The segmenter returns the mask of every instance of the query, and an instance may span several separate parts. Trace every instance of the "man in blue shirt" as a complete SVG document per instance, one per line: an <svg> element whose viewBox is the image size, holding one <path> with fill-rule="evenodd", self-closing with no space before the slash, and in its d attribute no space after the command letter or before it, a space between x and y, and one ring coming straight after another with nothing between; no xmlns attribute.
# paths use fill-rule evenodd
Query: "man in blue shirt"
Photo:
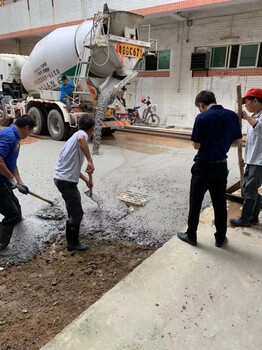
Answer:
<svg viewBox="0 0 262 350"><path fill-rule="evenodd" d="M60 97L60 101L66 104L67 107L69 112L71 112L72 107L71 106L71 101L73 98L73 89L75 88L74 84L73 84L68 80L66 76L63 76L62 79L62 83L60 86L61 93Z"/></svg>
<svg viewBox="0 0 262 350"><path fill-rule="evenodd" d="M23 184L17 166L17 160L19 153L20 139L26 138L32 131L35 126L35 124L31 117L27 115L23 115L17 119L14 124L0 131L0 212L4 217L0 225L0 251L4 249L9 244L15 224L20 221L22 217L20 204L17 198L14 194L12 190L18 186L21 193L26 194L30 191L27 186Z"/></svg>
<svg viewBox="0 0 262 350"><path fill-rule="evenodd" d="M185 242L195 246L197 245L197 230L202 203L205 193L209 190L214 210L216 231L215 236L216 246L221 247L226 243L227 219L226 196L226 189L228 172L227 165L227 154L233 142L236 146L242 142L242 135L238 117L234 112L223 108L221 105L217 105L215 95L210 91L202 91L196 96L195 103L200 112L195 121L191 138L193 146L198 151L194 159L195 162L191 170L192 176L190 190L190 204L188 220L188 228L186 233L178 233L178 238Z"/></svg>

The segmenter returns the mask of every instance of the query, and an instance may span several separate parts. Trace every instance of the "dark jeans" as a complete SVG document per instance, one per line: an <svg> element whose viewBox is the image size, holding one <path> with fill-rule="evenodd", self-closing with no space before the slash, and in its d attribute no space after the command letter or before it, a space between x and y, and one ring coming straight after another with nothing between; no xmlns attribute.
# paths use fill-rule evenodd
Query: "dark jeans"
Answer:
<svg viewBox="0 0 262 350"><path fill-rule="evenodd" d="M256 165L246 165L243 182L243 186L244 198L246 199L250 199L255 201L257 200L259 196L259 192L258 191L260 187L262 184L262 166Z"/></svg>
<svg viewBox="0 0 262 350"><path fill-rule="evenodd" d="M55 179L54 180L55 184L60 192L61 192L63 198L65 202L66 207L70 224L80 224L81 221L83 216L83 211L81 203L81 196L79 190L78 192L77 183Z"/></svg>
<svg viewBox="0 0 262 350"><path fill-rule="evenodd" d="M69 112L71 112L72 107L71 106L71 100L69 98L65 97L59 100L64 103L65 104L66 104L68 111Z"/></svg>
<svg viewBox="0 0 262 350"><path fill-rule="evenodd" d="M0 212L4 217L1 223L3 225L8 225L13 226L22 219L21 207L17 198L14 194L13 191L3 184L0 184Z"/></svg>
<svg viewBox="0 0 262 350"><path fill-rule="evenodd" d="M3 184L0 184L0 212L4 217L0 225L0 250L4 249L10 242L15 225L17 223L22 219L21 207L17 198L13 193L14 192Z"/></svg>
<svg viewBox="0 0 262 350"><path fill-rule="evenodd" d="M217 242L222 243L225 237L227 229L227 218L226 195L227 178L228 174L227 163L209 163L197 161L192 167L191 172L192 174L190 190L190 206L188 220L188 226L187 233L189 238L195 241L197 238L197 230L202 203L205 193L209 190L214 210L216 231L215 236Z"/></svg>

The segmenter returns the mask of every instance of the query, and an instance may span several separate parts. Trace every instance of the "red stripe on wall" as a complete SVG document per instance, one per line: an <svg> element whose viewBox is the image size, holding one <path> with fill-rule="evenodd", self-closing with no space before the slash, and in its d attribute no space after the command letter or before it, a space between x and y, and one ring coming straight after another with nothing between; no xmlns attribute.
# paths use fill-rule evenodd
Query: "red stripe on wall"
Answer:
<svg viewBox="0 0 262 350"><path fill-rule="evenodd" d="M143 71L138 74L139 77L170 77L170 72L168 71Z"/></svg>
<svg viewBox="0 0 262 350"><path fill-rule="evenodd" d="M217 4L234 2L234 0L184 0L186 1L181 1L174 3L163 5L156 6L142 9L138 9L132 12L136 12L145 15L159 14L159 13L175 11L179 10L190 9L200 7Z"/></svg>
<svg viewBox="0 0 262 350"><path fill-rule="evenodd" d="M215 70L213 69L201 71L193 71L192 76L195 77L202 77L221 76L261 76L262 74L262 68L245 68L239 69L241 68L237 69L229 69Z"/></svg>

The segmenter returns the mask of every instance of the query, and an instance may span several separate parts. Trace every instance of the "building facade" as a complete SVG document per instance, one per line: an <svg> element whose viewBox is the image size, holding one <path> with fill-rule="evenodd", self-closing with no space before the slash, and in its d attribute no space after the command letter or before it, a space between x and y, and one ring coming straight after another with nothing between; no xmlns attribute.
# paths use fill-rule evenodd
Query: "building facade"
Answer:
<svg viewBox="0 0 262 350"><path fill-rule="evenodd" d="M197 111L194 105L194 97L200 90L209 89L215 92L218 102L231 109L236 109L236 84L241 84L243 92L252 87L262 87L262 17L261 0L186 0L182 1L154 0L133 0L128 3L123 1L113 0L107 2L110 9L135 11L145 16L143 25L139 30L140 38L145 40L150 36L152 42L151 49L153 54L147 57L144 69L134 83L127 88L126 97L128 106L139 105L141 96L151 96L152 101L157 104L157 111L164 125L188 128L192 127ZM55 28L68 25L79 24L86 19L91 19L94 14L103 9L104 1L75 0L18 0L5 2L0 8L0 53L6 53L29 54L37 41Z"/></svg>

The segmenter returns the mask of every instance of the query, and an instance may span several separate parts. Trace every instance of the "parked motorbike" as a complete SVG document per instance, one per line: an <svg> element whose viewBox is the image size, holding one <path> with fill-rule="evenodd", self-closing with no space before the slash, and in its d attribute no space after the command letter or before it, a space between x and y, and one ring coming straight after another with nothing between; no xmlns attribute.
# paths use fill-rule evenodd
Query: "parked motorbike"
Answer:
<svg viewBox="0 0 262 350"><path fill-rule="evenodd" d="M147 98L142 97L140 101L148 106L144 110L142 116L140 114L138 110L141 106L136 106L133 108L129 108L127 109L128 113L128 117L130 120L132 125L137 124L144 124L148 125L152 127L156 127L160 124L160 119L156 113L156 105L152 105L150 99L149 95Z"/></svg>

